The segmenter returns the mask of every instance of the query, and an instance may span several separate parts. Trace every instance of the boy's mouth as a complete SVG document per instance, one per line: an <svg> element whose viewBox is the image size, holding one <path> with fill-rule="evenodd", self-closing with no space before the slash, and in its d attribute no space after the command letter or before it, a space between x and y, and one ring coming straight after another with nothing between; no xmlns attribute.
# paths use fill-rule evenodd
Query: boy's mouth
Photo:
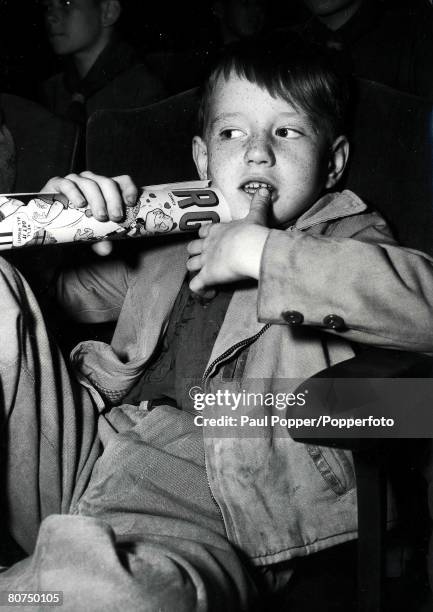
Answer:
<svg viewBox="0 0 433 612"><path fill-rule="evenodd" d="M262 187L267 189L271 195L275 188L270 184L265 182L257 181L248 181L241 186L241 189L251 197L253 197L258 190Z"/></svg>

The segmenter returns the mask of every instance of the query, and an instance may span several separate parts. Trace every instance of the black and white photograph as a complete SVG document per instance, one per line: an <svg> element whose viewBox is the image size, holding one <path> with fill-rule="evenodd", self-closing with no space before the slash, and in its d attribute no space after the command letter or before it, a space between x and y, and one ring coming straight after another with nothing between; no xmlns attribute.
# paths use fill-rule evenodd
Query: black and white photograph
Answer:
<svg viewBox="0 0 433 612"><path fill-rule="evenodd" d="M185 0L179 3L132 0L0 0L0 475L0 610L87 612L433 612L433 4L431 0Z"/></svg>

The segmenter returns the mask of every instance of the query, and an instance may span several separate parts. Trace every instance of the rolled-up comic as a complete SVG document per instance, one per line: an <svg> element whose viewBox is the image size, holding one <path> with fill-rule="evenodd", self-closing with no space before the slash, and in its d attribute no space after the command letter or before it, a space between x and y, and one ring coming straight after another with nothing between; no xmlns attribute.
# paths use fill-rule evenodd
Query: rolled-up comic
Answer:
<svg viewBox="0 0 433 612"><path fill-rule="evenodd" d="M219 191L210 185L209 181L186 182L144 187L135 206L126 208L125 219L121 222L106 221L102 222L95 219L89 206L81 208L71 207L67 198L62 194L37 193L0 195L0 250L67 242L110 240L197 231L204 224L230 221L231 217L228 205Z"/></svg>

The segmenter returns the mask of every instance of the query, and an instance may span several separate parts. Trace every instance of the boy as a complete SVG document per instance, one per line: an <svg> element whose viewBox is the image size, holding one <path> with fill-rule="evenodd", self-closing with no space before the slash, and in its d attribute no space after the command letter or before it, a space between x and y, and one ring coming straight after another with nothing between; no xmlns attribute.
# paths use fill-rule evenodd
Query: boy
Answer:
<svg viewBox="0 0 433 612"><path fill-rule="evenodd" d="M48 37L54 53L65 60L64 71L49 78L43 85L43 102L53 113L71 120L78 125L76 144L74 158L74 169L80 171L85 168L85 124L92 113L100 109L133 108L147 105L162 99L165 95L163 84L137 57L131 46L118 35L117 27L122 11L122 2L118 0L42 0Z"/></svg>
<svg viewBox="0 0 433 612"><path fill-rule="evenodd" d="M55 75L46 81L43 88L44 100L52 112L83 124L95 110L111 108L133 108L152 103L164 97L164 90L161 82L145 65L139 62L133 49L120 38L117 27L122 11L122 0L40 0L45 13L45 23L50 44L56 55L67 60L64 73Z"/></svg>
<svg viewBox="0 0 433 612"><path fill-rule="evenodd" d="M257 568L267 568L278 583L290 577L292 559L356 537L356 491L350 456L342 452L294 443L286 431L269 428L263 436L219 435L196 426L187 381L202 377L207 390L242 389L252 378L263 382L263 391L294 390L294 379L303 379L354 354L347 340L421 351L432 351L433 271L430 257L395 246L383 220L350 192L330 194L345 168L349 146L343 132L347 87L326 59L297 44L295 49L261 47L256 41L229 51L209 79L202 99L202 135L194 138L193 152L200 178L210 178L228 200L234 221L202 229L186 250L183 243L166 243L143 252L136 268L106 262L93 269L66 272L58 282L59 295L78 319L89 321L118 320L111 346L85 341L71 353L81 387L69 375L58 351L49 343L37 305L20 277L3 265L1 337L7 339L1 357L1 378L8 422L7 475L5 479L11 533L29 555L33 550L40 520L55 513L42 523L33 555L0 575L0 589L63 590L65 609L251 610L258 600L256 588L264 588ZM138 192L127 176L111 180L86 173L50 180L45 190L62 190L78 208L88 201L96 218L120 219L125 205L134 203ZM208 299L194 299L185 281L186 270L194 274L189 287ZM219 416L225 407L214 407L203 416Z"/></svg>

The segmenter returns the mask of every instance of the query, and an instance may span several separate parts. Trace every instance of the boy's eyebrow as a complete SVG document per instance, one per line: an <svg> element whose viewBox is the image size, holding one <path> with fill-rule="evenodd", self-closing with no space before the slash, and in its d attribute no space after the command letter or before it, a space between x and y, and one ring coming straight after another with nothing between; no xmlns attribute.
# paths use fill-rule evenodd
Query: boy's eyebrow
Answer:
<svg viewBox="0 0 433 612"><path fill-rule="evenodd" d="M243 114L239 112L231 112L229 113L222 113L216 116L211 122L211 126L213 126L218 123L222 121L227 121L225 120L240 118Z"/></svg>
<svg viewBox="0 0 433 612"><path fill-rule="evenodd" d="M296 111L288 111L278 115L278 120L292 119L295 118L299 120L310 124L311 122L309 117L304 113L300 113Z"/></svg>
<svg viewBox="0 0 433 612"><path fill-rule="evenodd" d="M297 119L299 123L315 131L316 127L314 122L310 116L303 112L298 112L294 111L292 112L288 112L282 113L279 117L280 120L290 120Z"/></svg>
<svg viewBox="0 0 433 612"><path fill-rule="evenodd" d="M295 111L288 111L282 113L278 115L278 120L292 119L296 118L306 122L309 126L313 127L313 124L310 118L302 113ZM244 114L240 112L229 112L225 113L222 113L218 115L211 121L210 126L212 127L220 122L244 117Z"/></svg>

